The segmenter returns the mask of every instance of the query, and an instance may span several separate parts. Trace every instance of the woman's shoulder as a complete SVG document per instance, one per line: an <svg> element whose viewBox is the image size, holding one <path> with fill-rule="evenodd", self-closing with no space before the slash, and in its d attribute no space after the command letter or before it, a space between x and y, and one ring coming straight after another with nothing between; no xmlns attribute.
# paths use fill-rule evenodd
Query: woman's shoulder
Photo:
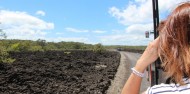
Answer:
<svg viewBox="0 0 190 94"><path fill-rule="evenodd" d="M186 94L186 92L190 92L190 80L188 79L186 79L185 81L184 79L185 85L173 84L175 83L168 84L160 83L162 84L151 86L153 87L149 87L146 92L146 94L159 94L160 93L165 94L169 94L173 93L171 94L175 93L173 94L178 93L179 94L180 91L180 94Z"/></svg>
<svg viewBox="0 0 190 94"><path fill-rule="evenodd" d="M162 84L151 86L153 87L150 87L147 89L147 93L145 94L149 94L160 93L171 91L175 90L176 89L176 85L174 84L168 84L160 83Z"/></svg>

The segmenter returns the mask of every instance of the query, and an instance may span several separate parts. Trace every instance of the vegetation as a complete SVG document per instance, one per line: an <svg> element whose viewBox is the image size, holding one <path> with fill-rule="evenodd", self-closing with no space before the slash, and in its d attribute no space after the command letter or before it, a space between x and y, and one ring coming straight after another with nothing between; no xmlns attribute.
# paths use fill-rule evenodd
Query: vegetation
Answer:
<svg viewBox="0 0 190 94"><path fill-rule="evenodd" d="M10 58L8 53L6 49L2 46L0 46L0 63L12 63L16 60L11 58Z"/></svg>
<svg viewBox="0 0 190 94"><path fill-rule="evenodd" d="M90 44L88 44L77 42L65 42L63 41L55 43L56 42L46 42L45 40L39 39L37 41L25 40L15 40L1 39L0 42L1 42L0 46L2 46L3 45L6 49L8 51L18 51L16 52L25 51L40 51L57 50L93 50L95 52L101 53L101 52L106 50L107 49L115 49L120 48L124 50L143 50L147 47L145 46L122 46L118 45L114 46L105 46L99 43L94 45Z"/></svg>
<svg viewBox="0 0 190 94"><path fill-rule="evenodd" d="M7 51L18 51L16 52L25 51L40 51L55 50L74 50L72 49L78 50L82 50L86 49L93 50L94 46L95 45L81 43L77 42L62 42L64 41L56 43L54 42L47 42L44 40L38 39L37 41L25 40L13 40L1 39L0 42L3 44ZM1 43L0 46L2 46Z"/></svg>
<svg viewBox="0 0 190 94"><path fill-rule="evenodd" d="M0 29L0 39L5 38L7 37L5 33L5 31L4 33L2 29Z"/></svg>
<svg viewBox="0 0 190 94"><path fill-rule="evenodd" d="M95 45L94 46L93 51L97 53L103 53L101 52L105 51L105 49L103 45L99 43Z"/></svg>
<svg viewBox="0 0 190 94"><path fill-rule="evenodd" d="M146 46L125 46L117 45L115 46L105 46L106 49L116 49L118 51L125 51L139 53L143 53L146 48Z"/></svg>
<svg viewBox="0 0 190 94"><path fill-rule="evenodd" d="M124 50L128 49L139 50L145 50L146 46L126 46L122 45L124 46L120 45L116 45L112 46L105 46L106 49L115 49L120 48Z"/></svg>
<svg viewBox="0 0 190 94"><path fill-rule="evenodd" d="M56 42L46 42L46 40L41 39L35 40L37 41L27 40L10 40L6 39L6 35L0 28L0 63L9 63L14 62L14 59L9 58L9 52L12 51L16 52L31 51L42 51L55 50L92 50L97 53L101 53L105 51L107 49L115 49L120 48L127 51L130 50L139 50L143 51L146 47L147 46L104 46L100 43L94 45L90 44L86 44L78 42L65 42L63 41L55 43ZM70 54L70 52L68 51L68 52L66 51L65 54Z"/></svg>
<svg viewBox="0 0 190 94"><path fill-rule="evenodd" d="M0 42L0 63L11 63L15 61L15 59L9 58L9 55L7 50L5 46L1 40ZM6 38L6 34L0 29L0 39Z"/></svg>

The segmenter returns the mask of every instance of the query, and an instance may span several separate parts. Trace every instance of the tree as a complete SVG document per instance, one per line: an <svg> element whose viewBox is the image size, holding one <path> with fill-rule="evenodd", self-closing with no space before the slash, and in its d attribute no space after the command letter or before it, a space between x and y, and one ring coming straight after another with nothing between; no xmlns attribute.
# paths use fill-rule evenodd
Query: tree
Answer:
<svg viewBox="0 0 190 94"><path fill-rule="evenodd" d="M7 38L6 33L2 31L4 30L0 29L0 37L1 39L6 38Z"/></svg>
<svg viewBox="0 0 190 94"><path fill-rule="evenodd" d="M6 48L3 43L2 41L0 44L0 63L11 63L15 61L15 59L9 58L9 54ZM2 29L0 29L0 39L6 38L7 37L5 33L4 33Z"/></svg>
<svg viewBox="0 0 190 94"><path fill-rule="evenodd" d="M106 50L105 49L102 45L103 44L99 43L97 44L95 44L93 50L93 51L97 53L101 53Z"/></svg>
<svg viewBox="0 0 190 94"><path fill-rule="evenodd" d="M46 40L38 39L37 42L37 44L41 46L43 50L44 49L45 51L44 47L46 46Z"/></svg>

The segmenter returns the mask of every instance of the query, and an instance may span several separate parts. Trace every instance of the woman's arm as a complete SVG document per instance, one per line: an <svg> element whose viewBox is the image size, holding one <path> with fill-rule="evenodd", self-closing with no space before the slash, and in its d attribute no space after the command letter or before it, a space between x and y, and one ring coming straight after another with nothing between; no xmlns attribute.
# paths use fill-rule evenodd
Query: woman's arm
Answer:
<svg viewBox="0 0 190 94"><path fill-rule="evenodd" d="M121 94L139 94L141 84L142 78L132 73L128 79L125 85L124 86L124 87Z"/></svg>
<svg viewBox="0 0 190 94"><path fill-rule="evenodd" d="M148 65L149 65L153 62L158 58L158 50L159 36L158 38L153 41L153 42L149 44L147 48L146 48L144 52L137 62L134 68L136 70L141 73L145 73L144 72ZM140 88L141 83L142 79L141 77L136 75L137 74L132 73L128 79L126 83L123 88L122 93L123 94L139 94Z"/></svg>

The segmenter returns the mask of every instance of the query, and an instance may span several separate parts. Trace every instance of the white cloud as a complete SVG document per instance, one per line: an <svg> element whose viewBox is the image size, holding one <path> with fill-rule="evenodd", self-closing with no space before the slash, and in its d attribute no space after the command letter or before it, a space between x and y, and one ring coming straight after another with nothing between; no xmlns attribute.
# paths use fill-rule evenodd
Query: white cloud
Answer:
<svg viewBox="0 0 190 94"><path fill-rule="evenodd" d="M100 30L96 30L91 32L98 33L105 33L107 31Z"/></svg>
<svg viewBox="0 0 190 94"><path fill-rule="evenodd" d="M101 40L105 42L103 43L110 44L115 43L122 44L135 45L144 45L148 44L149 41L153 40L153 35L151 35L151 38L147 39L145 37L145 31L148 31L153 30L152 17L152 0L130 0L126 7L121 9L118 8L114 6L110 8L108 12L114 17L118 20L118 22L125 26L126 26L125 29L126 33L124 34L118 33L115 35L105 36L101 37ZM167 14L176 7L176 5L180 3L181 2L188 1L186 0L175 0L177 1L169 0L158 0L159 4L159 9L160 17L165 17L165 19Z"/></svg>
<svg viewBox="0 0 190 94"><path fill-rule="evenodd" d="M144 45L148 44L149 41L153 39L152 37L148 39L144 37L146 36L142 35L138 35L138 36L134 34L118 34L116 35L101 36L100 38L101 42L106 45Z"/></svg>
<svg viewBox="0 0 190 94"><path fill-rule="evenodd" d="M148 31L153 30L153 23L149 23L151 24L133 24L129 26L126 28L126 32L129 34L136 34L137 35L144 34L145 31Z"/></svg>
<svg viewBox="0 0 190 94"><path fill-rule="evenodd" d="M146 0L135 0L135 2L146 2Z"/></svg>
<svg viewBox="0 0 190 94"><path fill-rule="evenodd" d="M176 1L172 0L159 0L159 8L161 13L168 12L170 12L172 10L179 4L186 1L190 1L188 0L174 0Z"/></svg>
<svg viewBox="0 0 190 94"><path fill-rule="evenodd" d="M129 26L124 30L114 30L112 31L117 33L112 33L111 35L103 36L100 37L100 39L103 44L107 44L117 45L121 44L119 45L147 45L149 41L150 43L151 39L152 41L154 36L152 35L150 35L150 38L145 38L145 31L149 31L152 30L152 23L148 24L134 24Z"/></svg>
<svg viewBox="0 0 190 94"><path fill-rule="evenodd" d="M46 38L47 41L51 41L58 42L63 41L72 42L70 41L75 42L82 42L86 43L89 42L89 39L84 37L59 37L55 38Z"/></svg>
<svg viewBox="0 0 190 94"><path fill-rule="evenodd" d="M44 38L47 33L47 32L43 31L46 30L52 29L54 28L54 24L52 23L46 22L29 14L25 12L15 11L1 10L0 13L0 17L1 27L7 35L9 39L27 39L34 40L40 38Z"/></svg>
<svg viewBox="0 0 190 94"><path fill-rule="evenodd" d="M66 33L62 32L57 32L54 34L59 35L64 35Z"/></svg>
<svg viewBox="0 0 190 94"><path fill-rule="evenodd" d="M87 30L81 30L69 27L68 27L64 29L66 30L66 31L79 33L82 32L90 32Z"/></svg>
<svg viewBox="0 0 190 94"><path fill-rule="evenodd" d="M146 3L145 1L143 2L139 2L135 1L137 2L134 1L129 3L126 8L122 10L123 9L119 9L116 7L112 7L109 9L109 13L114 17L118 19L119 23L124 24L122 25L127 25L141 23L146 23L152 21L152 19L150 19L152 16L152 9L151 11L152 7L151 2L153 0L146 0Z"/></svg>
<svg viewBox="0 0 190 94"><path fill-rule="evenodd" d="M36 15L45 16L46 14L44 11L40 10L39 9L36 13Z"/></svg>
<svg viewBox="0 0 190 94"><path fill-rule="evenodd" d="M124 25L138 24L143 23L148 23L152 22L152 0L130 0L130 1L127 6L126 8L122 9L120 9L114 6L109 9L109 13L114 17L117 18L118 22ZM175 2L172 0L159 0L159 5L160 13L164 13L169 11L167 10L170 10L174 8L177 4L181 2L185 1L187 0L176 0Z"/></svg>
<svg viewBox="0 0 190 94"><path fill-rule="evenodd" d="M83 29L79 29L68 27L64 29L66 30L66 31L78 33L87 32L100 33L98 34L102 33L106 33L106 31L102 30L91 30Z"/></svg>

